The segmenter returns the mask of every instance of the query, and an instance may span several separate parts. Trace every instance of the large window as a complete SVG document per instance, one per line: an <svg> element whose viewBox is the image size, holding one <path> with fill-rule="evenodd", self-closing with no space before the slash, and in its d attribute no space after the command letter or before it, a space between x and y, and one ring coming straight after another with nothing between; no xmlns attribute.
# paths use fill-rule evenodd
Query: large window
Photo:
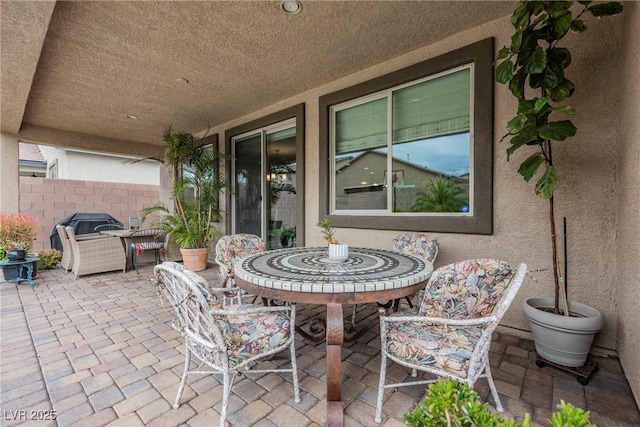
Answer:
<svg viewBox="0 0 640 427"><path fill-rule="evenodd" d="M492 103L492 73L493 41L489 39L383 77L321 98L320 160L321 181L320 218L328 216L336 226L360 228L454 232L490 234L492 230Z"/></svg>

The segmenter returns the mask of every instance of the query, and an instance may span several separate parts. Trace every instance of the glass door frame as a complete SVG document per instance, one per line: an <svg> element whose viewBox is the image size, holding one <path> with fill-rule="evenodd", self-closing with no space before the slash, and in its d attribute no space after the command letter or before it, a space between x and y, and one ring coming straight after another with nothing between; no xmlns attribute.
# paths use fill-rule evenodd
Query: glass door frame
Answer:
<svg viewBox="0 0 640 427"><path fill-rule="evenodd" d="M286 122L288 128L295 126L296 132L296 172L295 176L296 190L296 246L305 246L305 235L304 176L305 172L304 153L304 104L297 105L225 131L225 152L229 154L225 163L225 172L229 181L235 185L235 140L252 135L257 135L261 133L262 144L266 144L266 132L271 133L276 130L281 130ZM235 233L235 197L232 191L227 193L225 200L225 226L226 234ZM261 184L261 189L263 196L267 193L265 146L263 145L261 151L261 176L265 177ZM267 232L264 204L261 204L261 227L263 234Z"/></svg>

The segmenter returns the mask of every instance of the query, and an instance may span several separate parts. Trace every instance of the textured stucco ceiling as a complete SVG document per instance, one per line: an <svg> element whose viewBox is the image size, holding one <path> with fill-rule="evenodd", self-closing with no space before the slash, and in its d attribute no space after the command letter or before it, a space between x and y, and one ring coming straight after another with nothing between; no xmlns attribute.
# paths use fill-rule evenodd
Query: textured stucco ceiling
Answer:
<svg viewBox="0 0 640 427"><path fill-rule="evenodd" d="M1 5L1 73L2 105L0 121L3 132L48 136L58 133L58 139L93 138L107 146L109 142L120 140L159 145L163 131L171 126L176 130L198 132L252 112L297 94L511 13L515 2L487 1L303 1L303 11L296 15L287 15L279 9L279 1L129 2L15 2L2 0ZM189 79L187 85L176 82L178 78ZM126 119L127 114L136 115L138 120Z"/></svg>

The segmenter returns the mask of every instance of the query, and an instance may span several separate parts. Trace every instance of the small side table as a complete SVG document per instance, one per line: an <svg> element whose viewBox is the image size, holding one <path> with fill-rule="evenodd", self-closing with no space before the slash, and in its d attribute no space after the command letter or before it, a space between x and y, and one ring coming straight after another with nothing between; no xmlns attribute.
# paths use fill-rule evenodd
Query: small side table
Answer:
<svg viewBox="0 0 640 427"><path fill-rule="evenodd" d="M5 282L14 282L19 283L23 281L27 281L33 290L37 285L33 279L34 262L35 264L41 259L38 257L30 257L23 260L10 260L0 261L0 267L11 267L15 266L17 275L15 279L5 280ZM26 273L26 279L22 278L24 270Z"/></svg>

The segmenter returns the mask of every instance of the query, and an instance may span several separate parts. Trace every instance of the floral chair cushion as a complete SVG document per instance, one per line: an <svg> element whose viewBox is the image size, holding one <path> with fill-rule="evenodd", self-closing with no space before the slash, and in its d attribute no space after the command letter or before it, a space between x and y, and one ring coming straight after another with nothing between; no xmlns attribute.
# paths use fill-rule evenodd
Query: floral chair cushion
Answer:
<svg viewBox="0 0 640 427"><path fill-rule="evenodd" d="M280 346L290 337L290 318L282 313L268 312L237 316L229 316L222 318L214 317L222 332L227 348L229 362L232 366L241 363L246 359L262 353L267 352ZM244 309L248 305L242 305ZM231 306L228 310L234 310Z"/></svg>
<svg viewBox="0 0 640 427"><path fill-rule="evenodd" d="M290 336L290 318L282 312L264 312L241 315L222 315L201 313L200 319L195 319L200 323L199 328L203 341L211 343L219 343L211 330L210 322L214 322L219 329L226 348L226 358L231 368L254 356L266 353L284 344ZM222 366L224 358L221 352L222 345L206 346L192 336L188 336L187 341L192 351L201 358L207 360L218 366ZM246 304L242 305L227 306L225 311L232 312L236 310L258 307ZM199 308L193 302L189 305L195 313Z"/></svg>
<svg viewBox="0 0 640 427"><path fill-rule="evenodd" d="M478 259L454 263L437 269L431 276L417 315L449 319L471 319L489 316L503 295L514 273L509 265L501 261L490 259ZM387 334L387 350L390 356L414 365L429 365L434 368L455 374L462 378L466 378L470 369L469 362L483 331L483 326L462 326L430 325L414 322L389 322ZM393 316L408 316L412 313L404 313ZM480 365L485 362L481 359Z"/></svg>
<svg viewBox="0 0 640 427"><path fill-rule="evenodd" d="M514 273L509 265L504 262L491 259L478 259L454 263L437 269L432 275L427 285L419 310L418 314L433 317L439 317L461 319L470 319L489 316L509 284Z"/></svg>
<svg viewBox="0 0 640 427"><path fill-rule="evenodd" d="M258 236L251 234L240 234L228 235L220 238L216 245L215 251L216 253L215 261L220 267L220 275L223 286L227 283L228 278L233 274L233 265L239 259L252 254L266 251L266 246L264 240Z"/></svg>
<svg viewBox="0 0 640 427"><path fill-rule="evenodd" d="M135 243L131 245L133 250L139 253L150 250L159 250L164 251L164 243L160 242L138 242L140 243Z"/></svg>
<svg viewBox="0 0 640 427"><path fill-rule="evenodd" d="M458 375L462 378L466 378L469 367L469 361L476 345L482 334L482 327L477 326L453 327L446 327L434 326L430 327L414 322L401 323L389 322L387 334L387 351L390 356L414 365L426 365Z"/></svg>
<svg viewBox="0 0 640 427"><path fill-rule="evenodd" d="M404 253L421 257L430 262L433 262L437 256L439 247L436 239L433 239L422 233L407 233L397 236L393 241L393 249L395 252Z"/></svg>

